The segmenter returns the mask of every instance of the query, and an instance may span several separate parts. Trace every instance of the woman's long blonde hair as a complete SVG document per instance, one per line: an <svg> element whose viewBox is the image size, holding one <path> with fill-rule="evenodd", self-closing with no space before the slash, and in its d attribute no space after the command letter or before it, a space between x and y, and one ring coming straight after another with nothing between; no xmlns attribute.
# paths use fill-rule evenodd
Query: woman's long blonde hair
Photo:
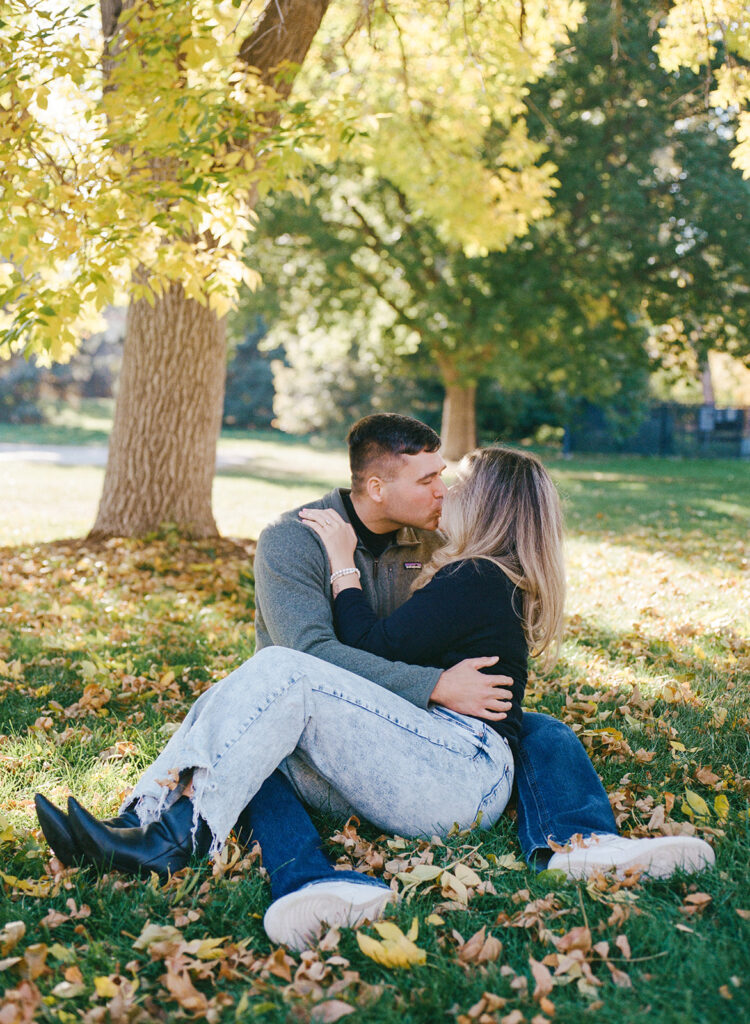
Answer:
<svg viewBox="0 0 750 1024"><path fill-rule="evenodd" d="M447 538L446 544L437 551L417 581L417 586L423 586L438 569L453 562L474 558L487 559L501 568L521 593L521 618L530 653L535 656L545 655L543 666L548 669L556 658L562 631L565 584L562 513L556 488L539 459L534 455L501 446L492 446L470 452L459 464L457 482L450 490L444 502L440 528Z"/></svg>

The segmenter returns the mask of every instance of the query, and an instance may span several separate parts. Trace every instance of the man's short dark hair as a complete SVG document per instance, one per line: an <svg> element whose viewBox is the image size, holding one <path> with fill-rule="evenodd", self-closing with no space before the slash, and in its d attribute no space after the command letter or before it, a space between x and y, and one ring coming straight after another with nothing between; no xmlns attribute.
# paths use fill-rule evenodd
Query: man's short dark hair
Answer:
<svg viewBox="0 0 750 1024"><path fill-rule="evenodd" d="M440 448L440 437L432 428L414 418L392 413L375 413L362 418L352 426L347 437L353 491L361 490L375 461L405 455L414 455L423 451L434 452Z"/></svg>

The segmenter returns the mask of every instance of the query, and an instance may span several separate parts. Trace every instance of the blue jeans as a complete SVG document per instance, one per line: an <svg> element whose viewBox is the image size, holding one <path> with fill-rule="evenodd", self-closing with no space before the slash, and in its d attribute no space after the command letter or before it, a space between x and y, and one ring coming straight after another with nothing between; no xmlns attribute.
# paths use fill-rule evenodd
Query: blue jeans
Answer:
<svg viewBox="0 0 750 1024"><path fill-rule="evenodd" d="M516 761L515 777L517 796L518 836L524 857L531 862L543 851L545 856L549 850L547 838L564 845L574 834L612 834L618 832L607 794L583 746L575 734L567 725L546 714L523 712L520 749Z"/></svg>
<svg viewBox="0 0 750 1024"><path fill-rule="evenodd" d="M514 763L506 740L482 721L436 706L426 711L374 683L311 655L280 647L265 648L199 697L158 758L143 773L130 798L143 824L155 819L181 794L181 787L168 782L191 775L195 825L202 817L213 835L212 853L219 850L242 811L278 767L308 804L343 816L356 812L386 831L408 836L446 834L453 826L468 827L479 818L486 829L499 819L512 792Z"/></svg>
<svg viewBox="0 0 750 1024"><path fill-rule="evenodd" d="M575 834L616 833L617 829L606 792L581 743L568 726L545 714L524 712L522 741L515 768L519 841L525 858L537 867L543 867L551 852L546 842L547 836L562 845ZM334 876L338 879L351 878L351 873L336 872L322 845L319 835L301 801L283 773L277 770L267 779L242 813L236 827L239 838L245 841L251 836L259 842L263 853L263 862L270 875L272 899L277 899L310 882Z"/></svg>

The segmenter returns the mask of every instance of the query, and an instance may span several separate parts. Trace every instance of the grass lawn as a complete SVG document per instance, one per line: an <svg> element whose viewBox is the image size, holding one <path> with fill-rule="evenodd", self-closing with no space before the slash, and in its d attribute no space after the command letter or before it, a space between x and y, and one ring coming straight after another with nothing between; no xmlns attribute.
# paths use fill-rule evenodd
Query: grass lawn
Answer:
<svg viewBox="0 0 750 1024"><path fill-rule="evenodd" d="M717 853L716 869L704 875L654 882L575 884L548 874L534 875L520 863L511 819L491 831L456 834L443 844L381 836L368 826L318 820L341 864L373 867L405 895L390 919L405 933L417 919L415 964L408 970L376 963L362 952L353 931L330 936L322 949L294 957L272 948L261 927L269 890L256 856L229 845L222 863L189 869L166 885L60 869L37 830L31 797L38 790L60 803L71 792L99 814L107 813L160 747L195 695L253 651L253 596L250 541L189 544L169 535L144 542L111 542L96 547L60 538L83 533L93 520L102 469L15 462L2 464L6 484L0 522L2 552L0 643L0 987L0 1021L142 1022L194 1017L212 1021L328 1021L346 1013L359 1022L632 1022L715 1022L747 1019L750 1009L750 760L748 753L750 594L747 541L750 506L750 474L746 463L591 458L549 461L565 500L568 524L569 619L563 655L551 676L531 682L527 706L560 716L577 730L606 784L621 828L636 837L686 830L709 838ZM344 454L266 438L231 437L222 442L231 464L217 476L214 498L218 522L225 535L251 538L277 512L346 479Z"/></svg>

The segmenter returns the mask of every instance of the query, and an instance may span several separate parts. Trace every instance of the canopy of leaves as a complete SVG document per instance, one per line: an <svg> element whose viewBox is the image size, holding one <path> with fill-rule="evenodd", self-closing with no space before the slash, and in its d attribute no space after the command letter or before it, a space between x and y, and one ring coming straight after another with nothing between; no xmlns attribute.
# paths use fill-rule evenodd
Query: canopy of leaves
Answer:
<svg viewBox="0 0 750 1024"><path fill-rule="evenodd" d="M696 74L705 67L707 99L710 104L725 114L727 119L736 122L737 144L732 152L733 161L746 178L750 178L750 9L744 0L675 0L660 33L660 42L655 48L662 66L670 72L686 68Z"/></svg>
<svg viewBox="0 0 750 1024"><path fill-rule="evenodd" d="M299 189L299 176L310 160L328 160L344 144L393 177L445 237L472 251L501 247L547 211L553 183L553 166L539 162L540 147L527 138L523 102L528 82L542 75L583 14L579 0L509 2L408 0L368 3L352 0L332 5L296 102L288 101L289 81L298 69L282 64L270 78L239 57L263 4L259 0L241 4L236 0L137 0L123 9L116 33L104 37L90 10L8 0L0 27L0 143L7 154L0 196L0 300L4 343L14 349L46 350L53 359L63 358L105 307L127 292L133 298L158 296L172 281L222 316L234 301L240 282L257 285L258 271L244 267L241 255L252 221L256 195L278 188ZM504 125L504 143L487 164L482 142L491 121Z"/></svg>

